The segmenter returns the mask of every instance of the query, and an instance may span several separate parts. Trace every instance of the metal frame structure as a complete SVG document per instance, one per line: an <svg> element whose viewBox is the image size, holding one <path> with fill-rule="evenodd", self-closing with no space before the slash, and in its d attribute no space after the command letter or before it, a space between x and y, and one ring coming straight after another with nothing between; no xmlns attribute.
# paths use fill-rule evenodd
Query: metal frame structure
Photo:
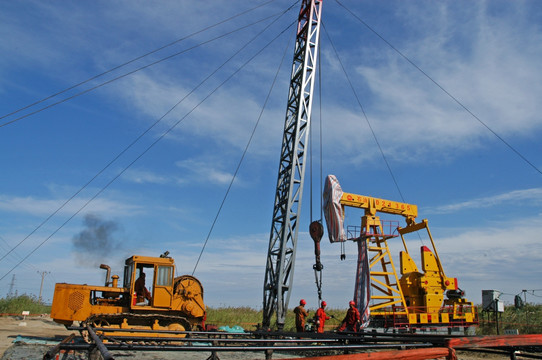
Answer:
<svg viewBox="0 0 542 360"><path fill-rule="evenodd" d="M332 242L343 241L334 229L343 227L345 206L364 209L358 233L348 230L349 239L358 242L358 265L356 277L356 289L354 298L361 313L368 303L359 301L364 294L357 289L363 289L370 282L371 294L362 299L370 298L371 327L406 327L412 328L443 327L466 327L478 324L478 317L475 305L463 298L464 293L457 285L457 279L446 276L426 219L416 223L418 214L416 205L342 192L337 180L333 175L329 175L326 181L327 204L330 210L325 211L329 234L333 234ZM420 231L425 229L431 242L432 250L425 246L421 247L422 272L418 270L408 250L404 235ZM387 241L400 235L405 250L400 252L400 279L396 269ZM377 215L378 212L404 216L406 223L406 227L388 224ZM368 260L365 266L359 261L364 257ZM370 280L361 275L369 273Z"/></svg>
<svg viewBox="0 0 542 360"><path fill-rule="evenodd" d="M305 169L304 156L307 148L311 117L312 101L318 48L322 0L303 0L298 20L297 32L288 98L285 123L272 221L264 281L263 306L263 328L269 328L275 310L277 317L276 322L279 329L283 327L289 300L291 285L293 277L298 231L297 223L299 218L301 207Z"/></svg>
<svg viewBox="0 0 542 360"><path fill-rule="evenodd" d="M371 233L364 233L357 241L366 241L369 260L371 287L374 292L370 297L372 303L370 307L372 316L394 316L401 315L408 316L408 308L403 293L400 289L399 280L388 245L387 240L398 235L388 235L384 234L379 218L375 216L372 220L375 224L371 226ZM361 276L359 273L357 279ZM358 273L360 269L358 266Z"/></svg>
<svg viewBox="0 0 542 360"><path fill-rule="evenodd" d="M346 352L357 351L356 358L361 359L372 359L375 352L365 352L369 349L378 349L382 358L407 358L428 359L448 357L455 350L498 353L515 359L516 351L521 349L522 357L538 358L534 351L542 344L542 335L538 334L506 336L466 336L459 332L455 335L430 333L416 334L411 333L351 332L319 334L315 333L304 333L302 339L295 333L260 332L229 333L226 337L222 331L208 332L155 331L164 335L157 345L156 337L134 336L120 339L110 336L101 329L89 327L70 327L69 330L84 330L89 332L91 343L85 343L72 334L43 355L43 359L65 358L67 351L79 355L98 356L98 351L103 359L114 360L113 355L125 358L127 351L133 357L140 357L150 351L201 352L210 352L208 359L219 359L218 352L265 352L266 359L272 359L273 351L292 352L298 353L308 351L320 354L336 351ZM135 329L120 329L132 333ZM186 335L180 343L179 335ZM533 351L528 353L529 347ZM20 346L24 346L24 340Z"/></svg>

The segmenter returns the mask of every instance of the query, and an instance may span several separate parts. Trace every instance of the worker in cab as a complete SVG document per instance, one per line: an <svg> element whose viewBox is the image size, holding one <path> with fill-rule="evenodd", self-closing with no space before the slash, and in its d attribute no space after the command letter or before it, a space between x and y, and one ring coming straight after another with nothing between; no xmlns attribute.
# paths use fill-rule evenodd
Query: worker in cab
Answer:
<svg viewBox="0 0 542 360"><path fill-rule="evenodd" d="M306 317L309 315L307 310L305 309L306 301L303 299L301 299L299 305L294 310L294 312L296 316L295 320L296 328L297 332L304 332L305 327Z"/></svg>
<svg viewBox="0 0 542 360"><path fill-rule="evenodd" d="M349 308L345 317L341 325L338 330L338 331L342 331L346 330L348 331L357 332L359 327L360 321L360 314L358 310L355 305L355 301L350 301L349 304Z"/></svg>
<svg viewBox="0 0 542 360"><path fill-rule="evenodd" d="M145 278L146 276L142 269L141 269L139 278L136 281L134 286L134 290L136 294L136 305L146 305L145 300L146 300L150 303L151 299L151 295L149 291L146 289L145 284Z"/></svg>
<svg viewBox="0 0 542 360"><path fill-rule="evenodd" d="M321 304L320 308L317 310L316 315L317 332L319 333L323 333L324 329L325 321L330 319L330 317L326 314L325 309L327 305L326 301L322 301Z"/></svg>

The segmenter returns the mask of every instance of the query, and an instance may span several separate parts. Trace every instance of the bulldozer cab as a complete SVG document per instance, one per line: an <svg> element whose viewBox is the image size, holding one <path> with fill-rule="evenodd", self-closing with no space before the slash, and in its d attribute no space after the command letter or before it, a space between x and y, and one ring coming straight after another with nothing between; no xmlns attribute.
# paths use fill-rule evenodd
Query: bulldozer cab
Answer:
<svg viewBox="0 0 542 360"><path fill-rule="evenodd" d="M156 257L132 256L126 260L124 274L124 287L129 289L132 296L130 307L136 309L147 309L148 307L163 308L170 308L172 300L173 294L174 266L175 267L173 259L168 257ZM145 287L150 294L150 300L142 301L141 297L138 299L136 292L136 281L145 273Z"/></svg>

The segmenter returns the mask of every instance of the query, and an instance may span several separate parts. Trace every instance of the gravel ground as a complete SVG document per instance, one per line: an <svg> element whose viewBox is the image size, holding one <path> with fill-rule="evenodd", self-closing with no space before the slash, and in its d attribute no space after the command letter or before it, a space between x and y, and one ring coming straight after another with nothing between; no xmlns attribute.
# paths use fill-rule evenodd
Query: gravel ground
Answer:
<svg viewBox="0 0 542 360"><path fill-rule="evenodd" d="M49 340L58 342L70 335L72 332L67 330L64 326L54 323L48 316L36 317L27 317L24 320L22 317L12 316L4 316L0 318L0 357L4 354L8 348L12 346L18 335L29 337L38 340L45 341ZM5 359L26 359L21 355L17 355L20 357L8 357ZM26 357L29 359L38 359L35 357Z"/></svg>
<svg viewBox="0 0 542 360"><path fill-rule="evenodd" d="M208 359L211 354L210 352L160 352L156 351L140 352L118 351L110 351L111 355L116 359L134 358L146 360L157 360L162 359L167 360L171 359L202 360ZM19 343L13 345L4 352L2 360L38 359L42 359L44 354L53 346L33 344L27 344ZM217 354L220 360L237 360L260 359L265 359L264 352L219 352ZM60 354L59 359L70 360L88 360L90 356L85 352L79 352L75 353L64 353ZM274 354L272 359L286 359L298 356L287 356L283 354Z"/></svg>
<svg viewBox="0 0 542 360"><path fill-rule="evenodd" d="M41 317L28 317L24 320L20 317L0 317L0 360L42 359L44 354L51 348L72 333L63 326L55 323L47 316ZM119 351L110 351L115 359L135 358L145 360L172 359L203 360L208 359L211 353L206 351L177 352L169 351L151 351L141 352ZM251 360L265 359L265 352L218 352L217 354L220 360ZM495 360L510 359L510 356L467 352L457 352L458 360L480 359ZM86 352L75 353L63 354L58 359L71 360L90 360ZM274 352L272 359L284 359L301 357L301 355L292 353L286 354ZM25 343L31 341L47 342L47 344ZM21 341L14 343L19 335L24 337Z"/></svg>
<svg viewBox="0 0 542 360"><path fill-rule="evenodd" d="M61 325L55 323L47 316L41 317L26 317L23 322L22 317L0 317L0 360L42 359L44 354L56 344L74 332ZM146 360L163 359L177 359L181 358L189 360L206 360L212 353L205 351L188 352L156 351L137 352L123 351L110 351L116 359L135 358ZM265 352L217 352L218 357L223 360L265 359ZM58 358L68 360L87 360L89 355L85 352L64 354ZM286 359L300 356L275 353L272 359ZM47 344L31 344L23 341L30 341L47 342ZM24 337L17 342L18 336Z"/></svg>

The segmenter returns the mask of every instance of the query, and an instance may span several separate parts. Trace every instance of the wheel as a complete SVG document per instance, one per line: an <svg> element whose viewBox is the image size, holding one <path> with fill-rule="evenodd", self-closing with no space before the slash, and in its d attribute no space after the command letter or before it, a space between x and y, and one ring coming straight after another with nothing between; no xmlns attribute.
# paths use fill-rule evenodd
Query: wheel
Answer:
<svg viewBox="0 0 542 360"><path fill-rule="evenodd" d="M110 325L108 321L106 319L102 318L96 318L91 321L90 325L95 328L100 328L109 327Z"/></svg>
<svg viewBox="0 0 542 360"><path fill-rule="evenodd" d="M89 317L85 322L81 322L80 326L84 328L86 328L79 331L83 339L86 343L90 343L92 342L90 336L86 327L87 324L94 328L94 329L98 328L102 328L109 327L110 323L104 318L99 317L95 318ZM101 331L95 331L97 335L100 335L104 333Z"/></svg>
<svg viewBox="0 0 542 360"><path fill-rule="evenodd" d="M186 330L185 327L178 323L172 323L168 325L168 330L175 331L184 331Z"/></svg>
<svg viewBox="0 0 542 360"><path fill-rule="evenodd" d="M168 330L175 331L189 331L191 330L191 326L189 322L185 319L180 318L173 320L168 326ZM173 336L177 336L183 338L188 336L190 335L184 334L177 334L173 335L172 333Z"/></svg>

